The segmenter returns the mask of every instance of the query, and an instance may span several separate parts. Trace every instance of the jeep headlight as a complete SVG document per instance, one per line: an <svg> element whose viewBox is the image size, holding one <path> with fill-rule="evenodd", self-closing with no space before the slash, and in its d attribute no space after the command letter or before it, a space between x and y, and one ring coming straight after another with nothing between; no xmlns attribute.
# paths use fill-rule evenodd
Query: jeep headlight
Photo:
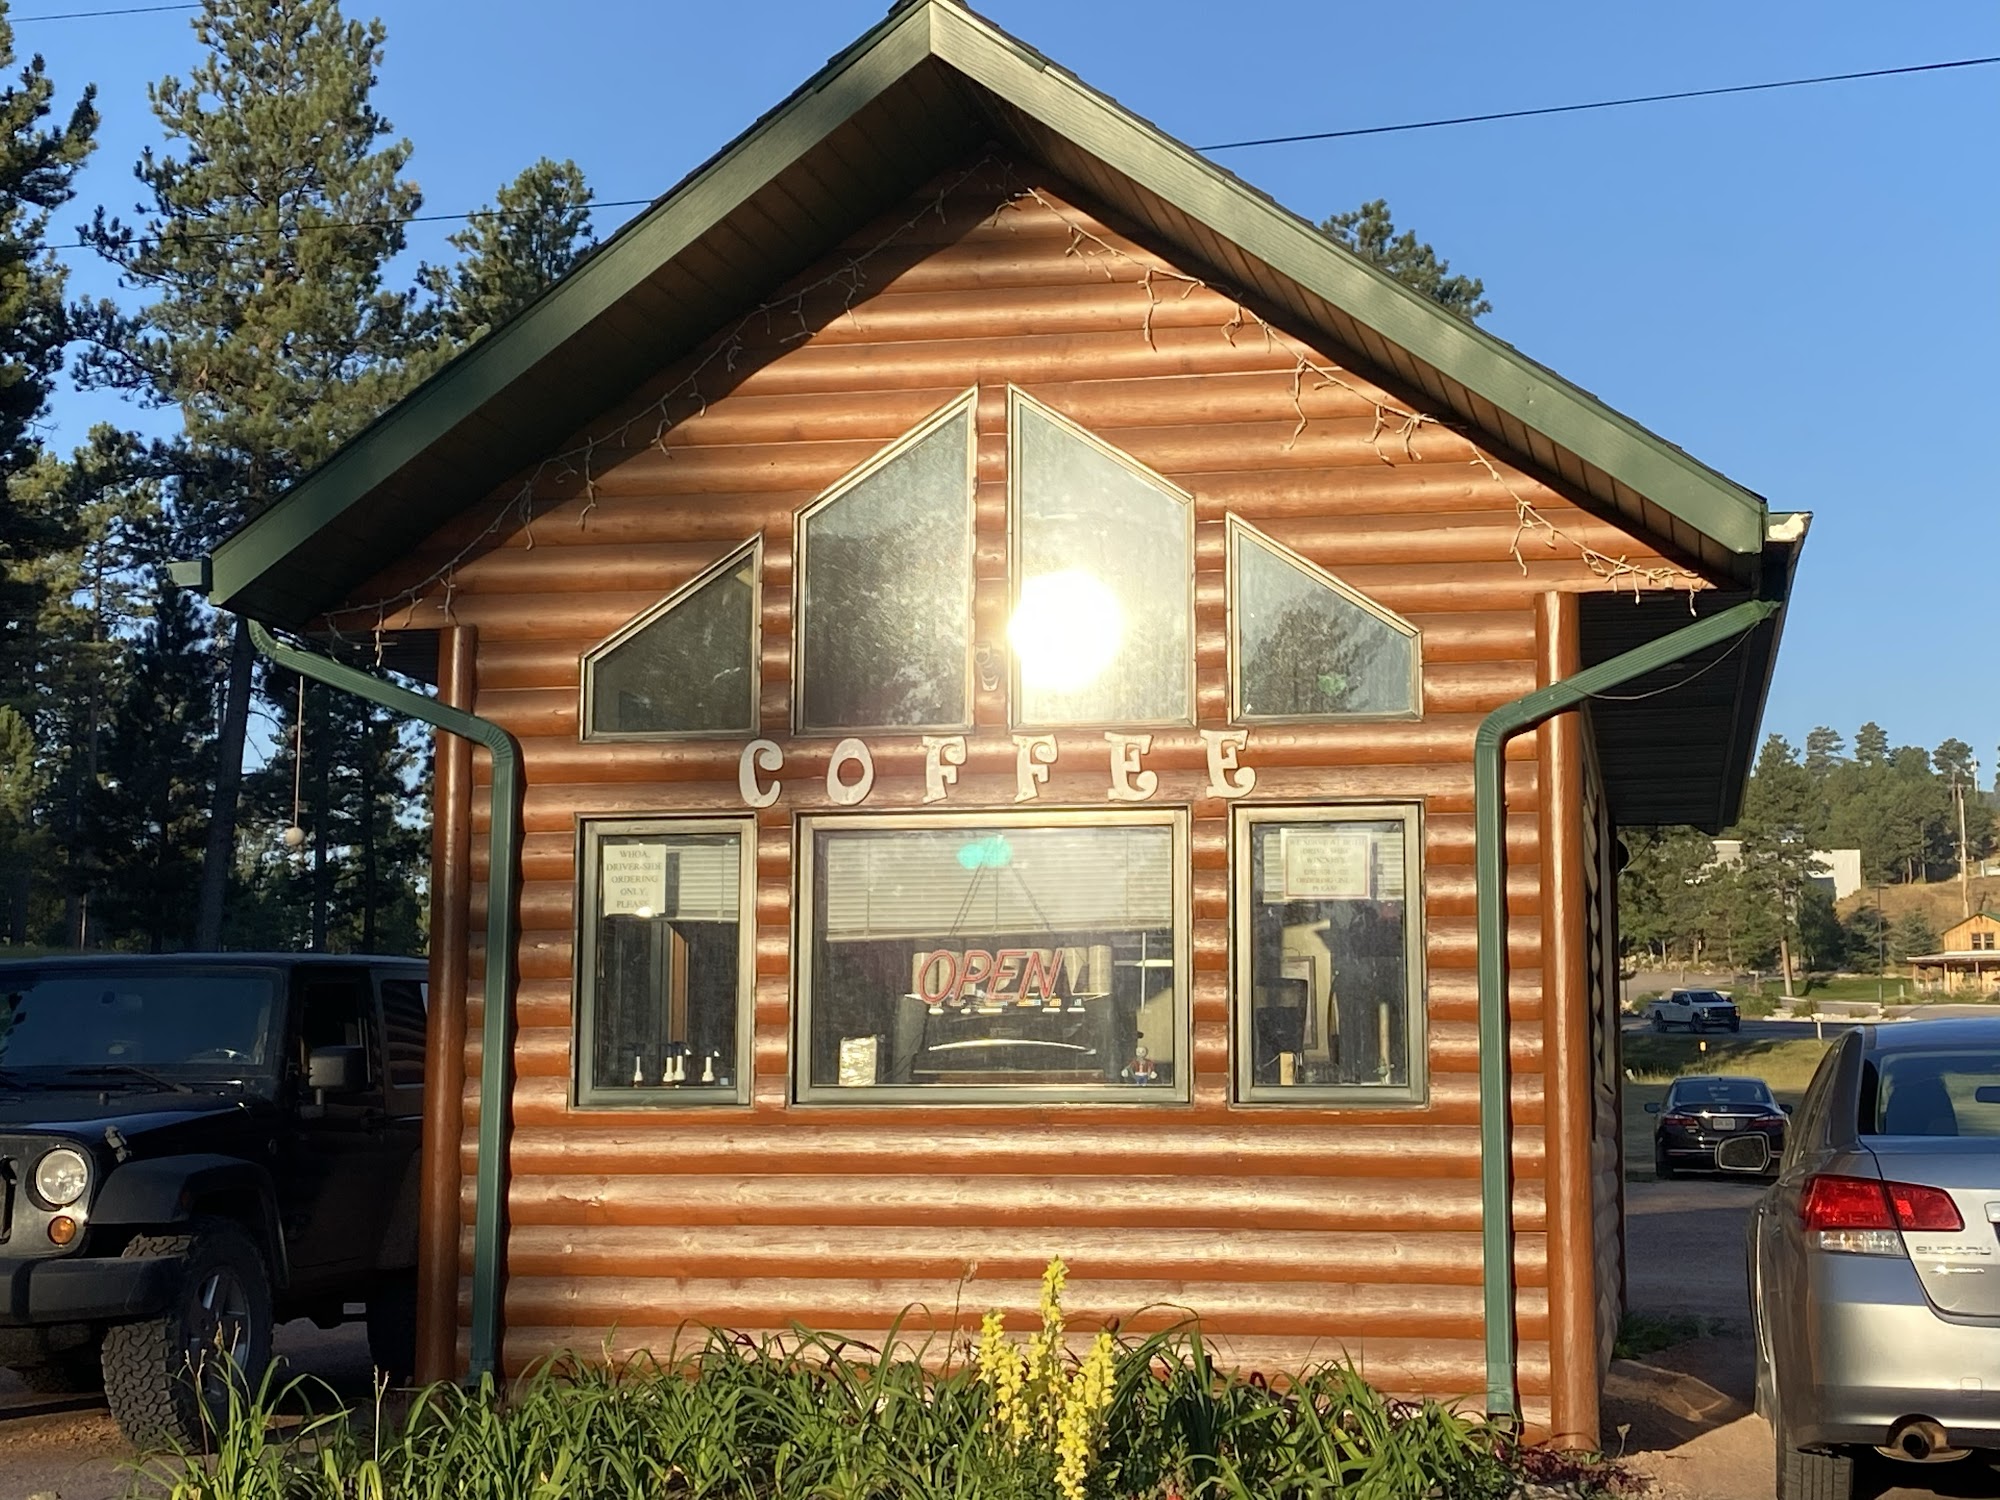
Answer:
<svg viewBox="0 0 2000 1500"><path fill-rule="evenodd" d="M81 1152L69 1147L57 1147L45 1153L36 1164L31 1178L37 1195L51 1208L65 1208L80 1199L88 1186L90 1174L89 1162Z"/></svg>

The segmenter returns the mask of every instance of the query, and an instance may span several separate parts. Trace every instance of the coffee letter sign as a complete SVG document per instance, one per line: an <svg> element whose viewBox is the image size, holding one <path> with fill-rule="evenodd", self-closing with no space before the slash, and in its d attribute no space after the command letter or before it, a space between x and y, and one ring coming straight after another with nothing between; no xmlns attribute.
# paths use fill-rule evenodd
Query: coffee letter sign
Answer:
<svg viewBox="0 0 2000 1500"><path fill-rule="evenodd" d="M1017 803L1033 800L1038 796L1039 785L1048 782L1048 768L1057 761L1057 745L1053 735L1026 736L1014 734L1013 741L1017 748Z"/></svg>
<svg viewBox="0 0 2000 1500"><path fill-rule="evenodd" d="M1151 749L1151 733L1133 734L1106 732L1104 737L1111 748L1111 783L1107 795L1115 801L1142 801L1151 797L1157 788L1158 781L1157 772L1140 769L1140 758Z"/></svg>
<svg viewBox="0 0 2000 1500"><path fill-rule="evenodd" d="M774 780L768 788L759 787L757 769L773 773L782 768L784 757L780 746L767 739L756 739L745 746L739 759L739 791L747 806L762 808L772 805L778 798L781 784Z"/></svg>
<svg viewBox="0 0 2000 1500"><path fill-rule="evenodd" d="M845 738L836 745L829 763L826 778L826 790L829 800L839 806L852 806L864 800L872 788L875 775L872 756L864 742L857 738ZM843 766L851 762L860 766L860 778L852 784L844 782L841 775Z"/></svg>
<svg viewBox="0 0 2000 1500"><path fill-rule="evenodd" d="M1210 795L1223 798L1238 798L1251 791L1256 783L1254 769L1238 766L1238 755L1247 745L1247 730L1201 730L1206 747Z"/></svg>
<svg viewBox="0 0 2000 1500"><path fill-rule="evenodd" d="M962 735L941 737L926 737L921 741L926 753L926 789L922 801L927 804L944 800L947 795L946 788L957 782L957 768L965 764L967 757L966 741Z"/></svg>

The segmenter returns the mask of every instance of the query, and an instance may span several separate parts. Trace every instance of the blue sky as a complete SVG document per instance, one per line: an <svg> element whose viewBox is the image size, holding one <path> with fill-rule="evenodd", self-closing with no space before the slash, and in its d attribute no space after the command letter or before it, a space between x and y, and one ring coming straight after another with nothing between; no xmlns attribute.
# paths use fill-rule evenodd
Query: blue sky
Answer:
<svg viewBox="0 0 2000 1500"><path fill-rule="evenodd" d="M1462 271L1484 277L1494 309L1485 326L1772 501L1816 514L1765 726L1799 741L1810 726L1879 720L1898 744L1966 738L1991 774L2000 758L2000 696L1992 691L2000 434L2000 202L1991 157L2000 136L2000 66L1905 78L1225 154L1217 158L1295 210L1316 218L1378 196ZM1682 0L1673 6L1436 1L1415 12L1338 0L1264 0L1254 5L985 0L983 13L1190 144L2000 53L2000 8L1980 0L1951 4ZM660 0L348 0L349 15L381 14L390 34L377 103L417 148L411 166L431 212L472 209L535 156L574 157L602 198L643 198L663 191L882 15L885 0L775 0L732 6ZM18 47L43 52L65 98L87 80L99 85L104 140L65 229L95 203L128 211L137 151L156 139L145 84L196 60L188 13L32 23L28 16L144 0L15 0ZM97 416L142 420L97 398L66 398L55 415L64 441ZM78 289L109 290L101 272L76 256ZM414 250L440 259L445 225L415 236Z"/></svg>

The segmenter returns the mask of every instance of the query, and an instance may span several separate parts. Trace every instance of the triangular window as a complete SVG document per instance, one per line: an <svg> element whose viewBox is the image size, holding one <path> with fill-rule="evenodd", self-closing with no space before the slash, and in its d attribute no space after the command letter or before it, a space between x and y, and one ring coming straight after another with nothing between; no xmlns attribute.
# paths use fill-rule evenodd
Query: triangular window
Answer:
<svg viewBox="0 0 2000 1500"><path fill-rule="evenodd" d="M1010 393L1011 485L1016 521L1016 569L1009 635L1016 675L1015 718L1022 725L1140 725L1193 721L1193 508L1191 496L1017 390Z"/></svg>
<svg viewBox="0 0 2000 1500"><path fill-rule="evenodd" d="M759 586L762 540L751 539L586 655L583 670L584 739L609 739L677 735L754 733L758 724Z"/></svg>
<svg viewBox="0 0 2000 1500"><path fill-rule="evenodd" d="M973 399L970 393L905 437L801 512L798 527L797 728L802 731L869 728L958 729L970 726L973 563Z"/></svg>
<svg viewBox="0 0 2000 1500"><path fill-rule="evenodd" d="M1420 641L1414 626L1233 516L1228 518L1233 716L1237 721L1370 717L1414 717L1420 714Z"/></svg>

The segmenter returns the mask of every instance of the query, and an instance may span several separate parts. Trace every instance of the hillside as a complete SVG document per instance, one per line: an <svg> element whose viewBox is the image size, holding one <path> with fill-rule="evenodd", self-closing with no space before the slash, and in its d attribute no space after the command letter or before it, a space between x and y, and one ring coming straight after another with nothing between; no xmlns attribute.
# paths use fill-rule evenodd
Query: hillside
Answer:
<svg viewBox="0 0 2000 1500"><path fill-rule="evenodd" d="M1865 888L1837 903L1837 912L1844 919L1860 908L1878 903L1892 922L1913 910L1923 910L1936 931L1941 931L1964 917L1959 882L1955 879L1944 881ZM2000 912L2000 877L1974 877L1969 884L1972 909Z"/></svg>

